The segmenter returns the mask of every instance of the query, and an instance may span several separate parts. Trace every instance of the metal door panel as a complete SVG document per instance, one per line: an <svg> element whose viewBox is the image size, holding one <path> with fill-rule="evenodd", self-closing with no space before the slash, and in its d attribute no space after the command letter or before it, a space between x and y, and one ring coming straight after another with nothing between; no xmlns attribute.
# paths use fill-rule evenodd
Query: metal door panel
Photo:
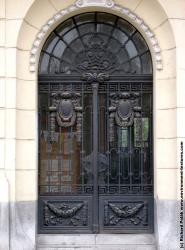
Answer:
<svg viewBox="0 0 185 250"><path fill-rule="evenodd" d="M117 195L112 196L106 195L108 196L100 196L99 208L100 228L101 233L141 233L153 233L153 197L148 197L143 196L138 197L134 196L135 197L127 196L115 196Z"/></svg>
<svg viewBox="0 0 185 250"><path fill-rule="evenodd" d="M54 196L43 196L39 198L39 214L40 214L38 227L40 233L68 233L92 233L92 213L93 215L92 206L92 197L86 196L87 197L81 196L56 197Z"/></svg>

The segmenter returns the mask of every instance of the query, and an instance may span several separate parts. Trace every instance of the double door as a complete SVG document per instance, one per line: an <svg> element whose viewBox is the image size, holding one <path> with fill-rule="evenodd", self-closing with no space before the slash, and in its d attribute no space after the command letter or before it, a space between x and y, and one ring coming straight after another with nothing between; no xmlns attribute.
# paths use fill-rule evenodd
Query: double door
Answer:
<svg viewBox="0 0 185 250"><path fill-rule="evenodd" d="M39 84L39 167L39 230L42 234L46 232L63 233L123 233L152 232L153 228L153 169L152 164L153 160L152 151L152 85L150 79L125 79L101 81L91 80L62 80L53 83L44 81Z"/></svg>

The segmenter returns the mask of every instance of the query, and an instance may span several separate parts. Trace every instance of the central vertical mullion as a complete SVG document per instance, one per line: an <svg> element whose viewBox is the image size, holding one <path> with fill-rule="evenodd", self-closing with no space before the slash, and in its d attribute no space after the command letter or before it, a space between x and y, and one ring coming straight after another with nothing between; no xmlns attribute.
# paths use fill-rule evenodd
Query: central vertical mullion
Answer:
<svg viewBox="0 0 185 250"><path fill-rule="evenodd" d="M95 82L92 84L93 94L93 191L94 189L93 196L93 231L94 233L98 233L99 229L99 225L98 206L98 202L99 204L98 197L98 88L99 84Z"/></svg>

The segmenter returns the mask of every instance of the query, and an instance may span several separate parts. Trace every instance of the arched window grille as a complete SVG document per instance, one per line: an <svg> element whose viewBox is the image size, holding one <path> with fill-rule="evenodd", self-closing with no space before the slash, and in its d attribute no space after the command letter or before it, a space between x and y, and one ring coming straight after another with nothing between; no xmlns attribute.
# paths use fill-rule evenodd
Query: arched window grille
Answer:
<svg viewBox="0 0 185 250"><path fill-rule="evenodd" d="M147 45L140 33L129 23L121 18L109 14L101 13L86 13L70 18L56 28L49 37L42 50L39 72L41 74L80 74L87 71L104 71L114 75L131 74L152 74L152 66L150 53Z"/></svg>

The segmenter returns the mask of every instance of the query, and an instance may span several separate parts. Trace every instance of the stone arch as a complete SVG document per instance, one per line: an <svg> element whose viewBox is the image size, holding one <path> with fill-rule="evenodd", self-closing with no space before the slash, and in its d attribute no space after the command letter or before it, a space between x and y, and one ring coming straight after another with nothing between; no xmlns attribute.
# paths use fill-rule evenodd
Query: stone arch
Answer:
<svg viewBox="0 0 185 250"><path fill-rule="evenodd" d="M153 0L154 8L160 13L159 17L153 20L154 16L152 16L151 22L149 19L149 15L147 11L148 5L148 1L142 1L144 5L140 7L145 7L145 12L140 10L140 15L137 13L139 6L133 3L124 3L124 6L114 4L114 9L103 5L98 7L96 4L90 4L93 6L86 6L78 8L74 8L74 1L70 1L71 5L67 5L67 3L59 3L56 1L52 1L53 4L46 0L44 7L40 1L34 1L27 13L20 29L17 41L17 78L33 81L36 85L38 60L41 48L49 34L58 24L73 15L88 11L97 10L103 10L118 15L127 20L139 30L148 44L153 58L154 88L157 79L162 80L175 78L176 74L175 59L175 43L172 30L167 17L162 7L154 0ZM152 30L159 42L160 48L158 46L156 51L161 50L161 53L163 65L163 69L157 70L155 63L155 51L153 50L152 43L147 35L149 31L148 26L155 27ZM144 20L149 25L147 26L143 25L141 29L142 22L138 25L136 21L137 15L141 17L138 21ZM51 27L50 29L48 25L46 32L41 35L39 30L43 30L48 21ZM30 65L34 62L34 72L30 72ZM156 32L157 28L161 29L164 25L164 32ZM154 107L158 105L154 96ZM32 53L36 53L34 59L31 57ZM37 49L33 48L35 41ZM58 16L59 11L64 14ZM36 40L39 33L40 40ZM161 58L159 58L159 63L161 66ZM43 9L43 14L38 10ZM131 13L135 9L135 14ZM112 0L110 4L113 4ZM128 14L124 14L125 11ZM175 104L173 104L174 109ZM33 110L33 105L31 109Z"/></svg>
<svg viewBox="0 0 185 250"><path fill-rule="evenodd" d="M118 15L129 21L136 27L148 38L147 41L148 42L150 47L153 52L153 60L157 70L161 70L162 68L162 63L161 50L158 41L155 36L154 34L144 21L139 17L134 12L129 9L116 4L112 1L105 1L105 2L101 7L101 3L99 4L99 8L103 7L107 8L106 12L114 12ZM42 42L43 41L45 36L48 32L53 30L53 26L54 28L63 17L65 21L65 16L70 13L72 16L74 11L79 11L84 12L84 8L89 6L93 6L93 2L89 4L84 1L76 1L76 3L66 8L61 11L59 11L43 25L36 36L35 40L34 40L30 55L30 71L33 72L36 70L36 66L37 58L39 54L39 47ZM111 7L111 11L110 10Z"/></svg>
<svg viewBox="0 0 185 250"><path fill-rule="evenodd" d="M172 104L167 96L168 108L161 98L156 95L162 91L162 95L165 93L164 86L161 85L169 82L174 88L175 82L176 72L175 57L176 59L175 43L172 30L167 16L160 4L155 0L152 1L154 8L153 12L158 11L159 18L154 18L154 15L149 15L148 10L150 4L146 1L131 1L133 2L116 0L114 7L115 8L103 5L99 6L95 4L88 6L82 6L76 9L69 7L74 5L74 1L51 1L47 0L43 5L43 1L35 0L25 16L19 34L17 41L17 78L17 82L21 79L30 84L29 88L32 92L31 104L27 103L25 110L23 109L24 114L20 114L16 116L17 123L17 127L21 127L25 126L25 119L29 118L27 122L31 121L31 131L24 133L24 130L18 129L16 137L20 140L33 140L33 145L30 149L30 154L36 155L37 141L36 137L37 131L36 119L37 113L36 95L37 77L37 68L40 51L45 41L49 34L59 23L76 14L88 11L101 10L115 14L127 20L135 26L141 33L150 47L153 59L154 73L154 129L155 133L154 138L154 150L158 143L158 139L167 138L172 138L176 135L175 132L169 129L165 130L164 125L159 124L156 120L156 117L161 117L164 111L167 121L171 121L175 120L176 116L175 112L170 112L166 111L167 108L174 109L175 107L175 101ZM29 199L33 201L37 200L36 188L32 186L32 190L28 191ZM17 88L17 98L22 99L26 98L25 93L21 89ZM156 172L155 175L158 179L158 164L160 165L161 159L157 157L156 158L154 166ZM40 31L49 23L51 25L49 29L48 28L42 36ZM36 57L32 58L34 48L33 45L35 41L36 47L37 45ZM33 169L37 173L37 162L35 158ZM36 174L33 178L35 182L31 184L37 186ZM162 154L162 146L155 152ZM18 195L18 200L24 200L24 196ZM34 246L35 236L31 235L31 239ZM32 228L35 228L36 221L32 221ZM62 16L57 16L60 11L64 11ZM155 34L156 40L154 38L154 44L150 41L155 37L151 34ZM19 181L18 179L15 186L18 190ZM29 68L34 64L36 65L34 70ZM22 157L19 153L17 156L17 161ZM175 92L170 96L175 100ZM156 59L159 63L159 71L157 68ZM156 43L158 44L157 51L154 50ZM147 26L140 21L144 20ZM24 120L23 115L28 115ZM37 40L38 34L41 40ZM140 23L135 22L137 18ZM157 180L155 185L157 186ZM20 109L22 104L20 104Z"/></svg>

